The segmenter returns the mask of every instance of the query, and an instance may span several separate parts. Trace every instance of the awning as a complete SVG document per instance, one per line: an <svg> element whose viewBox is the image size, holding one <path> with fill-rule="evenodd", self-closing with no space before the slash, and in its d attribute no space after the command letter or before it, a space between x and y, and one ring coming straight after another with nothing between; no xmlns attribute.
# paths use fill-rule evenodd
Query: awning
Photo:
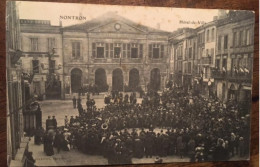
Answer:
<svg viewBox="0 0 260 167"><path fill-rule="evenodd" d="M252 90L252 87L250 86L242 86L242 89L245 90Z"/></svg>

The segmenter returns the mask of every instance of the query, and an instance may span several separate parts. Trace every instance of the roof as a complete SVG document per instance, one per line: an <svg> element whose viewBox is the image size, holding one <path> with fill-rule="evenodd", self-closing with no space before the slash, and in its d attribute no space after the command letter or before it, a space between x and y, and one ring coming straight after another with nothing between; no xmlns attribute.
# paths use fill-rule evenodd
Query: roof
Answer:
<svg viewBox="0 0 260 167"><path fill-rule="evenodd" d="M65 27L63 27L63 30L77 30L86 31L88 32L92 30L101 26L103 26L112 22L116 22L117 21L122 22L139 30L144 32L145 33L162 33L169 34L170 32L165 31L153 28L136 23L117 14L113 12L108 12L103 15L86 22L81 24L77 24Z"/></svg>

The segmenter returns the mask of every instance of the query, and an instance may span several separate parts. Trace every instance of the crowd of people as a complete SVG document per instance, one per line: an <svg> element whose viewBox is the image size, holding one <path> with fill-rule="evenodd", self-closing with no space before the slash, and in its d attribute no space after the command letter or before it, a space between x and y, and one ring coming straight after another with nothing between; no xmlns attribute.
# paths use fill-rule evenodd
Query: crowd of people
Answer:
<svg viewBox="0 0 260 167"><path fill-rule="evenodd" d="M173 87L168 90L163 91L161 95L155 91L151 91L143 95L142 103L137 103L136 96L133 92L130 96L118 92L110 96L106 96L104 100L106 106L98 109L95 105L95 100L87 96L86 107L82 104L81 98L73 98L73 107L78 109L79 116L64 119L64 126L58 127L55 118L46 120L46 132L43 138L44 150L47 155L53 155L53 147L57 147L58 151L63 150L77 149L87 154L96 155L101 155L108 159L108 164L128 164L132 162L132 158L161 157L176 155L180 158L189 157L191 162L197 162L215 160L225 161L236 155L241 157L249 155L250 125L250 117L248 112L239 107L235 101L220 102L218 99L206 98L200 95L194 95L185 92L180 88Z"/></svg>

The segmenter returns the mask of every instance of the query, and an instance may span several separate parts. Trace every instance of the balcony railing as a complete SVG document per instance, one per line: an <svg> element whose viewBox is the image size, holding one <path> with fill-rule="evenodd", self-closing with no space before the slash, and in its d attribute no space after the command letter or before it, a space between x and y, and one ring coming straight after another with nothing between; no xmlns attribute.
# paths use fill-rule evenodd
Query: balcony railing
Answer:
<svg viewBox="0 0 260 167"><path fill-rule="evenodd" d="M222 71L212 70L212 77L216 79L220 79L232 81L239 81L252 82L252 76L251 72L247 73L244 72L242 73L232 71L228 71L226 72Z"/></svg>
<svg viewBox="0 0 260 167"><path fill-rule="evenodd" d="M201 62L201 64L206 64L204 65L208 64L208 65L212 64L212 60L211 57L202 57Z"/></svg>

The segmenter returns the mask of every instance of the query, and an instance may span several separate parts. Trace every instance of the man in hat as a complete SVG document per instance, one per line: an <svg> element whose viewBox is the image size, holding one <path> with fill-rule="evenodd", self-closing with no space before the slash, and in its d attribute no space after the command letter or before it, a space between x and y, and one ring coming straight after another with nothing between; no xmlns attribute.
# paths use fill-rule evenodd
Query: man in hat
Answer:
<svg viewBox="0 0 260 167"><path fill-rule="evenodd" d="M50 128L51 125L52 127L52 123L51 116L48 116L48 119L46 121L46 130L47 132Z"/></svg>
<svg viewBox="0 0 260 167"><path fill-rule="evenodd" d="M69 125L69 120L66 114L65 116L64 123L65 127L68 127Z"/></svg>
<svg viewBox="0 0 260 167"><path fill-rule="evenodd" d="M70 121L70 125L71 127L74 122L74 118L75 117L71 116Z"/></svg>

